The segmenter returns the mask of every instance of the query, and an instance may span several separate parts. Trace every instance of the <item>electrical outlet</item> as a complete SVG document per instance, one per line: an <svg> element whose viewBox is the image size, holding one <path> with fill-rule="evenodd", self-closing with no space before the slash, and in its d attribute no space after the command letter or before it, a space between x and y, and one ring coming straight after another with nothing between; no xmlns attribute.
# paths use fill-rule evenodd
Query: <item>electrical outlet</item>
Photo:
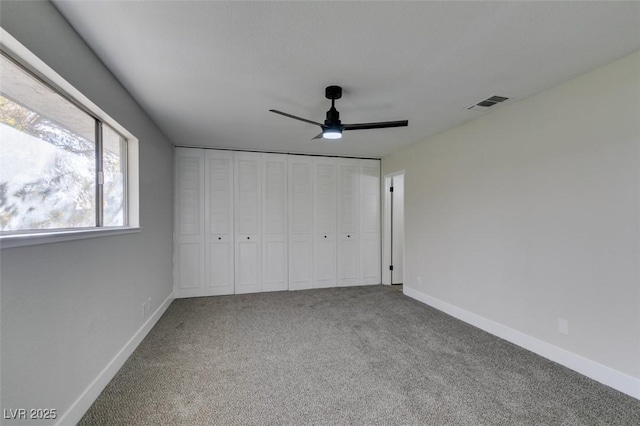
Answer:
<svg viewBox="0 0 640 426"><path fill-rule="evenodd" d="M567 335L569 334L569 325L568 320L560 318L558 320L558 330L560 334Z"/></svg>

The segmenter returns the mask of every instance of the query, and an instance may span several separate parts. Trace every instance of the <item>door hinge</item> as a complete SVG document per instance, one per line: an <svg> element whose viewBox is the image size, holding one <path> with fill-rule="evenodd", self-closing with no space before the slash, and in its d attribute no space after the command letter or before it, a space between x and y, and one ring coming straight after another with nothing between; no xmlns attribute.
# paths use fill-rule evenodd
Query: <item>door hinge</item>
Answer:
<svg viewBox="0 0 640 426"><path fill-rule="evenodd" d="M390 271L393 271L393 265L390 265L389 268Z"/></svg>
<svg viewBox="0 0 640 426"><path fill-rule="evenodd" d="M97 172L97 180L98 185L103 185L104 183L104 173L102 171L98 171L100 172Z"/></svg>
<svg viewBox="0 0 640 426"><path fill-rule="evenodd" d="M394 188L392 187L390 187L390 192L394 192Z"/></svg>

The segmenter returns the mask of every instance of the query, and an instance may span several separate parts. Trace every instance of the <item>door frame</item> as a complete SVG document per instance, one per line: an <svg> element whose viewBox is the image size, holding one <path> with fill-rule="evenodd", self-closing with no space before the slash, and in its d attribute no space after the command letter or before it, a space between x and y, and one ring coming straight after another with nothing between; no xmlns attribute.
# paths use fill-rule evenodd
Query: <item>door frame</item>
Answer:
<svg viewBox="0 0 640 426"><path fill-rule="evenodd" d="M388 266L392 264L392 242L391 238L392 222L392 208L390 187L393 178L399 176L405 177L405 170L402 170L383 175L383 218L382 225L383 229L382 236L382 261L381 266L382 284L387 285L391 285L391 272ZM403 256L403 272L404 270L404 254ZM404 251L404 241L403 243L403 253ZM406 187L406 178L405 180L405 189Z"/></svg>

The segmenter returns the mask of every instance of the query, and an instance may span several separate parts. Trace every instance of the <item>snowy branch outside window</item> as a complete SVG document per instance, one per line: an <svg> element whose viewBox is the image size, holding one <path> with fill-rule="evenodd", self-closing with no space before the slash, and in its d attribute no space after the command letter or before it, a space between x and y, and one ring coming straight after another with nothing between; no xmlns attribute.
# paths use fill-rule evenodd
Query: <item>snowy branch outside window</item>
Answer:
<svg viewBox="0 0 640 426"><path fill-rule="evenodd" d="M0 66L0 231L7 232L125 225L125 201L126 139L109 127L103 124L33 76L9 59L1 55ZM103 169L104 185L98 179L98 168ZM96 129L102 140L102 150L96 140Z"/></svg>

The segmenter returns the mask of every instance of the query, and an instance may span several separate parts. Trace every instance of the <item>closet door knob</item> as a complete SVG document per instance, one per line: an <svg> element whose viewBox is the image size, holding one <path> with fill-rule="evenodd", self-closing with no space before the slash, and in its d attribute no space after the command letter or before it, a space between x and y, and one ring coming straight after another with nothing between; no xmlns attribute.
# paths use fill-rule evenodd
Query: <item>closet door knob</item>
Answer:
<svg viewBox="0 0 640 426"><path fill-rule="evenodd" d="M348 238L350 238L350 235L348 235Z"/></svg>
<svg viewBox="0 0 640 426"><path fill-rule="evenodd" d="M221 240L221 237L218 237L218 240Z"/></svg>
<svg viewBox="0 0 640 426"><path fill-rule="evenodd" d="M247 240L251 239L249 238L251 237L247 237Z"/></svg>
<svg viewBox="0 0 640 426"><path fill-rule="evenodd" d="M326 234L324 237L325 238L327 238Z"/></svg>

